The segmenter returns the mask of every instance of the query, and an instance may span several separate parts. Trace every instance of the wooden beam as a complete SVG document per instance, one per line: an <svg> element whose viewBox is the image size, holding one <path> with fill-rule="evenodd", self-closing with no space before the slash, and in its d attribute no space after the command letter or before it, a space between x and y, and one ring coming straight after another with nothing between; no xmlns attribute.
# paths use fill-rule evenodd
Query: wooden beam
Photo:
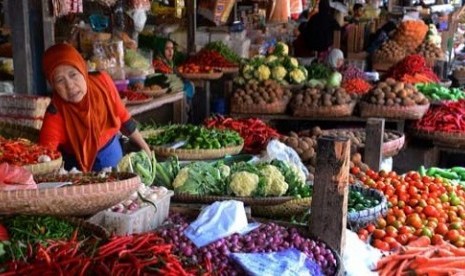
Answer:
<svg viewBox="0 0 465 276"><path fill-rule="evenodd" d="M187 34L187 47L188 55L192 55L195 54L196 48L195 40L197 23L196 22L196 17L197 3L196 5L197 0L188 0L186 4L187 22L188 27Z"/></svg>
<svg viewBox="0 0 465 276"><path fill-rule="evenodd" d="M381 166L382 156L382 149L384 133L385 120L380 118L370 118L367 120L366 131L366 140L364 154L364 161L369 167L375 171L379 171Z"/></svg>
<svg viewBox="0 0 465 276"><path fill-rule="evenodd" d="M345 231L347 223L347 210L350 160L350 140L343 138L326 137L324 136L318 139L317 160L311 207L311 211L309 225L310 232L320 238L324 241L337 252L342 255L345 245Z"/></svg>

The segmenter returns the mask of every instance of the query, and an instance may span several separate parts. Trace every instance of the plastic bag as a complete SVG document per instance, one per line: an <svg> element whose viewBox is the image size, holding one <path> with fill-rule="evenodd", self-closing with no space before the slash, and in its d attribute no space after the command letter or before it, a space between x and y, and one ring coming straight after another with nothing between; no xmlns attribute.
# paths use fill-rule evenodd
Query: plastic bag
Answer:
<svg viewBox="0 0 465 276"><path fill-rule="evenodd" d="M302 162L298 154L294 149L275 139L272 139L268 144L266 148L265 156L262 156L261 160L266 161L270 161L276 159L280 160L285 161L294 165L300 170L301 170L306 177L308 178L309 172Z"/></svg>
<svg viewBox="0 0 465 276"><path fill-rule="evenodd" d="M146 11L150 10L151 6L151 4L149 0L131 0L130 2L132 10L133 9L140 9Z"/></svg>
<svg viewBox="0 0 465 276"><path fill-rule="evenodd" d="M147 16L146 11L145 9L135 9L130 11L129 10L128 15L132 18L134 25L134 27L135 31L139 33L143 31L147 20Z"/></svg>
<svg viewBox="0 0 465 276"><path fill-rule="evenodd" d="M8 164L9 163L2 163L0 166L0 190L7 191L11 190L28 189L37 189L37 186L33 178L33 175L26 169L22 167Z"/></svg>

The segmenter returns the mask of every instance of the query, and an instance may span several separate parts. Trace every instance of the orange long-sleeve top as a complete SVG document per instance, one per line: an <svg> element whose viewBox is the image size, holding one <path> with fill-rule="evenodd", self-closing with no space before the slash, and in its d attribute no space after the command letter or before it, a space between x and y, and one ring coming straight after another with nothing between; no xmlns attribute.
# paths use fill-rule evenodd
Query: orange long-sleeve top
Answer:
<svg viewBox="0 0 465 276"><path fill-rule="evenodd" d="M49 106L45 115L39 138L39 144L44 145L56 150L61 149L68 153L73 154L69 138L65 130L65 121L58 111L53 105L53 99L52 102ZM104 72L100 72L89 76L90 77L94 77L102 81L110 92L111 100L115 108L117 116L119 120L117 127L106 129L100 135L98 148L100 149L108 143L112 137L120 131L122 125L125 125L132 117L124 105L113 82L108 74ZM98 110L94 111L98 113Z"/></svg>

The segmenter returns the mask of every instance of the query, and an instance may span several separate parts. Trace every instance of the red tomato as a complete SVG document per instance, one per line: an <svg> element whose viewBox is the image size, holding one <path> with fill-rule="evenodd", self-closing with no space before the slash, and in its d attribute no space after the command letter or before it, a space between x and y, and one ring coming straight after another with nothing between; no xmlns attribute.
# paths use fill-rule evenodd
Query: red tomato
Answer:
<svg viewBox="0 0 465 276"><path fill-rule="evenodd" d="M366 228L369 233L372 233L376 228L374 224L369 224Z"/></svg>
<svg viewBox="0 0 465 276"><path fill-rule="evenodd" d="M436 208L430 205L428 205L423 208L423 213L428 217L437 217L439 214Z"/></svg>
<svg viewBox="0 0 465 276"><path fill-rule="evenodd" d="M454 230L449 230L446 235L445 238L450 241L453 242L457 241L460 237L460 235L458 231L459 230L452 229Z"/></svg>
<svg viewBox="0 0 465 276"><path fill-rule="evenodd" d="M402 245L404 245L408 243L409 241L409 236L406 234L401 234L397 236L396 240Z"/></svg>
<svg viewBox="0 0 465 276"><path fill-rule="evenodd" d="M431 238L431 243L434 245L440 245L444 243L444 241L443 236L438 234L434 234Z"/></svg>
<svg viewBox="0 0 465 276"><path fill-rule="evenodd" d="M379 239L375 239L373 243L373 246L383 251L389 251L390 249L390 248L389 244Z"/></svg>

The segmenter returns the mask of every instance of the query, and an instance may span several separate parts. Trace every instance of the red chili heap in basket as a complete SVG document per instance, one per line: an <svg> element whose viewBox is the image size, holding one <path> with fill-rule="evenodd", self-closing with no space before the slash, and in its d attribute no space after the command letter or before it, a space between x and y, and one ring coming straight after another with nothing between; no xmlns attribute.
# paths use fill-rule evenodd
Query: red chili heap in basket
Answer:
<svg viewBox="0 0 465 276"><path fill-rule="evenodd" d="M265 124L264 122L257 118L239 119L226 118L222 116L217 116L206 119L204 125L209 128L228 129L233 130L238 132L244 140L243 152L248 153L258 153L262 151L266 146L270 139L275 138L279 138L280 134L274 129Z"/></svg>
<svg viewBox="0 0 465 276"><path fill-rule="evenodd" d="M420 130L429 131L456 132L465 132L465 120L464 116L465 112L465 100L461 100L456 102L450 102L444 103L439 106L431 107L421 120L417 122L415 127Z"/></svg>
<svg viewBox="0 0 465 276"><path fill-rule="evenodd" d="M194 56L190 57L184 64L179 67L179 71L182 73L195 73L210 72L214 68L227 68L236 67L238 66L230 62L217 52L212 50L207 50L203 49Z"/></svg>
<svg viewBox="0 0 465 276"><path fill-rule="evenodd" d="M146 100L150 98L151 97L143 93L131 91L127 90L129 91L124 91L120 92L120 94L121 98L125 98L129 101L137 101Z"/></svg>
<svg viewBox="0 0 465 276"><path fill-rule="evenodd" d="M370 84L363 79L359 78L355 78L353 79L349 79L345 81L344 81L342 86L346 91L347 93L352 94L364 94L368 92L372 87Z"/></svg>
<svg viewBox="0 0 465 276"><path fill-rule="evenodd" d="M182 266L180 260L172 254L173 245L167 243L155 233L149 233L138 235L134 235L110 238L109 242L98 248L94 255L91 256L87 254L82 242L77 241L77 230L76 233L70 241L50 241L48 248L38 243L36 250L32 250L32 245L28 258L28 262L18 261L11 261L5 264L7 271L5 275L39 275L44 273L48 275L55 273L59 275L167 275L200 275L204 273L203 275L209 275L209 271L199 271L195 267L187 270ZM92 252L92 248L88 248L88 252Z"/></svg>
<svg viewBox="0 0 465 276"><path fill-rule="evenodd" d="M43 155L48 155L53 161L61 156L58 151L51 150L47 148L33 143L25 139L17 139L13 140L4 138L0 136L0 163L5 162L14 165L22 166L24 165L35 164L39 162L39 157Z"/></svg>
<svg viewBox="0 0 465 276"><path fill-rule="evenodd" d="M391 68L386 77L391 77L397 80L401 81L405 83L423 83L438 82L440 81L436 74L430 68L426 66L426 62L423 56L416 54L405 57L401 62L400 62Z"/></svg>

